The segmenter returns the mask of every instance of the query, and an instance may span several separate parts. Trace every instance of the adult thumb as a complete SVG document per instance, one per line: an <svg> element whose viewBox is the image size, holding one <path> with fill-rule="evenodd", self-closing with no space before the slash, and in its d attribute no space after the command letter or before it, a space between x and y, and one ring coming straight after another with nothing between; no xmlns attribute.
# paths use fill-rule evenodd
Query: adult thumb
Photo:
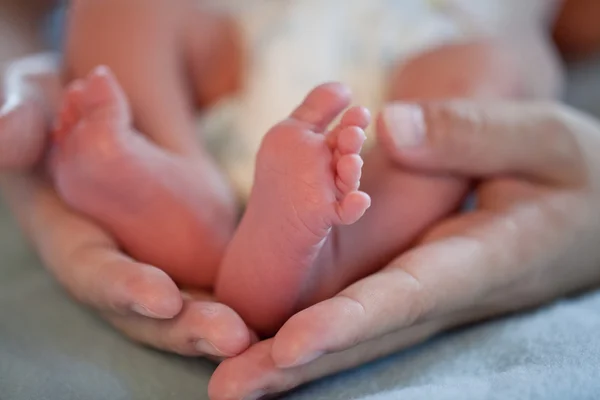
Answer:
<svg viewBox="0 0 600 400"><path fill-rule="evenodd" d="M378 118L377 127L378 139L392 160L406 168L435 173L450 173L476 178L510 174L526 176L531 179L549 181L560 184L576 184L585 178L585 164L579 132L580 115L564 106L542 103L486 103L463 101L441 102L417 104L393 103L386 106Z"/></svg>

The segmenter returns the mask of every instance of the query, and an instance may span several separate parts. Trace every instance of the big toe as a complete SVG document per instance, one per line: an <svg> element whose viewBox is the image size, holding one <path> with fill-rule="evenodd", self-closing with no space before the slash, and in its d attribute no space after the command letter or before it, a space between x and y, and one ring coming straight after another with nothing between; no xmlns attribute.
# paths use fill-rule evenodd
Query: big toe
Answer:
<svg viewBox="0 0 600 400"><path fill-rule="evenodd" d="M324 131L335 118L346 108L350 105L351 99L351 93L348 87L339 83L327 83L319 86L310 92L299 107L292 113L292 118L310 125L312 130L320 132Z"/></svg>
<svg viewBox="0 0 600 400"><path fill-rule="evenodd" d="M84 92L80 98L81 100L80 107L83 114L89 117L100 117L117 118L127 123L129 122L129 111L125 95L116 78L108 67L100 66L93 70L89 75L85 83Z"/></svg>

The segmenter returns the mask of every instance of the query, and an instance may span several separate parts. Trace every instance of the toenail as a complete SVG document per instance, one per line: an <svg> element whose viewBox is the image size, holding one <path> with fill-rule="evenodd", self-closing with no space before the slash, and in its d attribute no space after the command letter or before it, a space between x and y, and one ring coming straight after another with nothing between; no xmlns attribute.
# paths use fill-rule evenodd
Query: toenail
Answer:
<svg viewBox="0 0 600 400"><path fill-rule="evenodd" d="M97 66L92 72L93 75L104 76L106 76L110 74L110 69L105 65L99 65L101 66Z"/></svg>
<svg viewBox="0 0 600 400"><path fill-rule="evenodd" d="M201 339L196 342L195 346L196 350L203 354L217 356L228 356L224 352L220 351L216 346L209 341L205 339Z"/></svg>
<svg viewBox="0 0 600 400"><path fill-rule="evenodd" d="M425 138L425 122L423 112L420 106L405 104L395 104L386 108L383 115L386 127L396 147L402 149L420 146L423 142Z"/></svg>

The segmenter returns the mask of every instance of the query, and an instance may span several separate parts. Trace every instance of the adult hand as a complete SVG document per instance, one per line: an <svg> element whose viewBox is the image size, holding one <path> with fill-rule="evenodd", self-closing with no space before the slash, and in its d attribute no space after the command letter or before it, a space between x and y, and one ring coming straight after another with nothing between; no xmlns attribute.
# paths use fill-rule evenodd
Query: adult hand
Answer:
<svg viewBox="0 0 600 400"><path fill-rule="evenodd" d="M440 222L410 251L400 256L385 269L354 284L334 297L304 310L290 319L273 339L258 343L241 355L221 364L212 379L209 391L213 399L253 399L265 394L285 391L312 380L359 365L425 340L435 334L461 324L542 304L563 295L595 286L600 282L600 162L600 124L568 108L559 105L511 103L482 105L466 102L414 105L395 104L388 106L379 122L380 139L399 166L429 173L450 173L481 180L476 189L478 202L475 209ZM385 121L395 121L387 127Z"/></svg>
<svg viewBox="0 0 600 400"><path fill-rule="evenodd" d="M1 182L4 195L22 227L29 236L47 268L73 297L99 311L116 327L133 339L157 348L191 356L205 355L219 358L238 354L250 344L251 333L238 315L231 309L212 300L210 293L181 294L179 289L165 273L155 267L137 262L121 252L112 237L95 224L71 210L62 202L48 181L43 166L27 170L25 159L32 162L39 157L46 140L51 120L61 89L56 57L49 53L18 61L8 71L5 78L4 104L0 104L0 154L10 154L11 158L4 164ZM16 151L10 152L16 139L22 140ZM31 123L31 115L37 116L36 123Z"/></svg>

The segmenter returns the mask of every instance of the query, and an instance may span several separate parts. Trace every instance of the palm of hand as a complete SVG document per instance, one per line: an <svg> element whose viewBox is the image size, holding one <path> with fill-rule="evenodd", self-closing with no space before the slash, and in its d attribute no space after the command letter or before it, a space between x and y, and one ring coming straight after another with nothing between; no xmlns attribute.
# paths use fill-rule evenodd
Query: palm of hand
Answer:
<svg viewBox="0 0 600 400"><path fill-rule="evenodd" d="M502 107L498 107L498 115L486 115L492 128L487 134L499 135L477 144L489 146L486 157L495 154L496 158L467 160L459 147L454 149L456 154L443 154L441 159L427 159L423 154L414 157L411 164L429 170L444 169L486 179L476 189L478 203L475 209L441 221L410 251L402 255L386 269L351 286L332 299L320 303L293 316L274 338L257 344L241 355L222 363L212 378L209 392L216 399L253 397L259 394L285 391L307 382L356 366L423 341L441 331L469 322L542 304L562 295L587 288L600 280L600 252L595 248L600 229L598 177L594 175L600 168L594 156L598 148L596 129L581 118L554 108L540 110L535 105L523 113L524 121L510 120ZM521 137L500 137L512 131L522 133L525 139L545 139L537 152L522 151ZM465 130L463 113L455 115L461 132ZM530 117L543 117L536 121Z"/></svg>

